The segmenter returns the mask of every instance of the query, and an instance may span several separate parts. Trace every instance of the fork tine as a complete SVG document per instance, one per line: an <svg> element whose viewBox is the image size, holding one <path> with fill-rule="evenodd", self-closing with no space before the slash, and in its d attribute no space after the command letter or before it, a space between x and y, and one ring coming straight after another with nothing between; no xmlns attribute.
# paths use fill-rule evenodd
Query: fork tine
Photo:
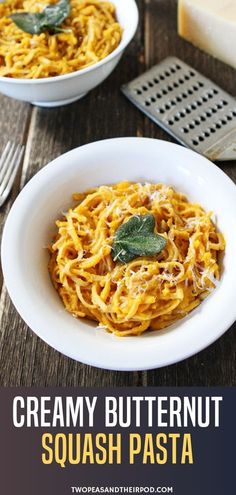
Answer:
<svg viewBox="0 0 236 495"><path fill-rule="evenodd" d="M8 141L1 155L0 160L0 172L4 164L9 152L12 145L11 141Z"/></svg>
<svg viewBox="0 0 236 495"><path fill-rule="evenodd" d="M10 177L6 187L5 190L5 192L8 188L9 192L6 194L8 195L11 190L13 184L18 170L21 163L24 152L25 147L23 144L20 148L19 152L13 167L11 177Z"/></svg>
<svg viewBox="0 0 236 495"><path fill-rule="evenodd" d="M5 148L1 158L0 180L0 184L1 183L3 179L8 168L8 167L13 155L16 148L16 147L15 143L8 142L6 148Z"/></svg>
<svg viewBox="0 0 236 495"><path fill-rule="evenodd" d="M18 144L13 157L13 158L10 164L10 166L5 177L0 186L1 204L6 200L12 188L17 172L23 156L24 152L24 146L19 145Z"/></svg>
<svg viewBox="0 0 236 495"><path fill-rule="evenodd" d="M21 146L17 144L15 149L13 148L8 156L7 161L6 159L7 165L7 169L5 165L4 164L4 168L5 174L0 174L0 193L1 195L7 185L13 171Z"/></svg>

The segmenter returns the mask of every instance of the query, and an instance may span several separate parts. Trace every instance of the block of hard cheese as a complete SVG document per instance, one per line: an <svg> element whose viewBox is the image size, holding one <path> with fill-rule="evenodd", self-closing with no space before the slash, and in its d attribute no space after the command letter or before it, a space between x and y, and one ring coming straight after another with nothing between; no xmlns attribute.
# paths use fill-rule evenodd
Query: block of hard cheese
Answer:
<svg viewBox="0 0 236 495"><path fill-rule="evenodd" d="M178 31L181 36L196 46L235 68L236 68L236 0L178 0Z"/></svg>

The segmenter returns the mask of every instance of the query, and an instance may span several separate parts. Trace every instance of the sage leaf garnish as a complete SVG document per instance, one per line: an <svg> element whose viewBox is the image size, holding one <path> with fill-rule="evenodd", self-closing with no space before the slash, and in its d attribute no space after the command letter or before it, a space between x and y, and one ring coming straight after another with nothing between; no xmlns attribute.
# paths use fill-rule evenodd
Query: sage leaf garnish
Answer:
<svg viewBox="0 0 236 495"><path fill-rule="evenodd" d="M132 217L126 222L119 227L116 233L112 248L112 256L114 261L119 261L123 263L127 263L140 256L153 256L161 252L166 246L167 242L165 238L159 235L154 233L155 225L155 218L151 213L146 215L136 215Z"/></svg>
<svg viewBox="0 0 236 495"><path fill-rule="evenodd" d="M17 26L23 31L32 34L39 34L46 31L57 32L63 32L64 30L59 27L62 23L68 16L70 12L70 5L68 0L61 0L56 4L50 5L45 8L41 13L13 13L10 17Z"/></svg>

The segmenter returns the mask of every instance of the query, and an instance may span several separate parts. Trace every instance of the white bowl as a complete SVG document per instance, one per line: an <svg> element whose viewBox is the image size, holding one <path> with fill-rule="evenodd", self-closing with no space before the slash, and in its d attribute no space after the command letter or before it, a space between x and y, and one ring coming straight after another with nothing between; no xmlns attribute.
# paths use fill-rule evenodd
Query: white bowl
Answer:
<svg viewBox="0 0 236 495"><path fill-rule="evenodd" d="M174 363L190 356L209 345L224 333L236 319L235 291L236 271L236 188L232 181L216 166L201 156L180 146L161 141L142 138L119 138L92 143L73 150L61 156L45 167L29 181L16 200L7 219L4 231L2 245L2 262L6 285L13 302L23 319L42 339L61 352L77 360L102 368L118 370L136 370L156 368ZM132 181L146 181L166 183L187 194L190 200L199 202L208 210L215 211L218 228L224 233L227 245L224 257L224 268L220 284L202 304L186 318L169 328L162 331L144 333L141 337L118 338L98 328L88 321L76 319L64 309L63 305L51 283L47 269L48 255L46 247L51 241L55 229L54 222L71 204L71 194L76 191L83 191L91 187L118 182L125 179Z"/></svg>
<svg viewBox="0 0 236 495"><path fill-rule="evenodd" d="M99 62L88 67L72 73L64 75L39 79L21 79L5 77L0 77L0 92L16 99L26 101L40 106L53 107L67 104L79 99L106 79L114 69L118 63L124 51L134 36L138 23L138 9L135 0L112 0L116 7L117 17L123 29L123 34L121 42L117 48L109 55Z"/></svg>

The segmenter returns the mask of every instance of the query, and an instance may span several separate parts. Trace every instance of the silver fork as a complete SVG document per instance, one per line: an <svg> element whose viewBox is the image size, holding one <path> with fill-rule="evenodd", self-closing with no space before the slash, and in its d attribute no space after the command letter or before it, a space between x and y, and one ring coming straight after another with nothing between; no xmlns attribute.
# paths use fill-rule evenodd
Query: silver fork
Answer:
<svg viewBox="0 0 236 495"><path fill-rule="evenodd" d="M8 141L7 145L5 147L0 159L0 207L3 205L12 189L14 181L22 159L24 152L24 147L25 146Z"/></svg>

